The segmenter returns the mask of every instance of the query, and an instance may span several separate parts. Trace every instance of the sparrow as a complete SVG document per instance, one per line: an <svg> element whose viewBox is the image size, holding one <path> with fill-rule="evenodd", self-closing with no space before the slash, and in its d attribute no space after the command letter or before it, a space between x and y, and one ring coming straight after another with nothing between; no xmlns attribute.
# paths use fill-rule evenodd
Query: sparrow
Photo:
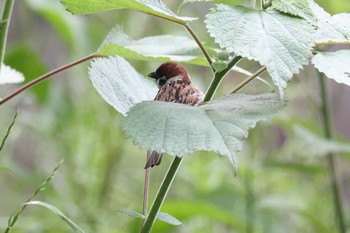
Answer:
<svg viewBox="0 0 350 233"><path fill-rule="evenodd" d="M204 94L197 88L192 85L190 76L186 69L181 65L177 63L173 62L166 62L159 66L159 68L154 72L147 75L154 79L159 89L157 94L154 99L156 101L160 101L178 103L186 104L194 106L202 103L204 98ZM149 156L145 166L145 170L150 167L156 166L160 164L162 159L162 154L152 151L153 152L148 152Z"/></svg>

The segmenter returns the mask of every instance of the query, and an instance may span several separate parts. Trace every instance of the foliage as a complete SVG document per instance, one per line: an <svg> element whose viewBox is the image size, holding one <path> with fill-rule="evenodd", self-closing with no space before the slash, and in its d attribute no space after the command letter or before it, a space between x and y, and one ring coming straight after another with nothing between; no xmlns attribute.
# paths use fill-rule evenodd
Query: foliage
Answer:
<svg viewBox="0 0 350 233"><path fill-rule="evenodd" d="M158 0L110 0L106 1L84 0L61 0L65 7L74 14L90 14L85 16L72 16L56 5L40 0L15 3L14 25L20 23L27 26L18 27L24 34L10 33L5 60L12 68L22 72L28 81L39 75L70 57L76 57L94 50L93 54L58 69L47 77L94 57L88 69L68 70L66 79L48 80L43 91L30 91L20 101L21 117L8 128L10 109L17 108L18 102L0 103L0 125L4 121L3 132L7 147L1 146L0 179L5 185L0 197L0 215L7 217L22 203L22 209L32 204L46 207L69 224L50 217L44 208L33 208L16 223L13 232L64 232L72 230L90 232L138 232L140 219L125 218L115 215L113 209L121 209L124 214L144 219L148 216L124 209L140 210L142 193L143 167L145 151L135 147L122 131L141 147L186 157L162 209L156 216L157 220L152 232L248 232L327 232L342 231L341 224L334 221L340 217L333 212L332 187L326 178L331 172L325 168L324 161L333 158L341 164L337 168L339 182L346 182L349 163L349 123L339 117L350 115L340 95L349 91L349 54L346 45L350 43L349 14L344 13L332 15L322 8L328 5L328 1L294 0L273 0L271 5L252 6L251 1L203 0L186 0L181 3L164 3ZM208 88L206 100L216 99L199 106L188 106L150 101L158 90L143 74L147 74L161 63L170 60L187 64L194 82L203 89ZM320 113L315 71L321 72L329 78L344 85L333 85L338 99L330 99L337 120L335 137L324 139L318 118L326 117L327 110ZM52 162L64 157L66 161L61 175L37 197L43 201L23 201L25 194L38 182ZM265 69L281 95L266 92L266 88L252 80L263 78L271 82L267 75L261 76ZM152 186L161 182L169 158L166 157L161 167L152 170ZM212 151L229 156L234 166L238 163L237 178L233 177L230 165L214 157L216 153L204 151ZM275 113L285 105L285 91L289 103L284 112L261 124L255 124ZM345 217L349 215L348 196L342 202ZM35 31L36 20L49 27ZM16 84L10 84L1 95L8 95ZM212 8L208 14L197 7L203 5ZM84 76L88 76L99 96L91 88ZM328 10L340 9L337 1ZM234 89L248 94L229 94ZM20 4L22 21L17 21ZM238 84L245 74L250 77ZM32 93L39 97L39 102L32 98ZM252 126L247 142L242 144ZM151 186L150 196L157 195ZM186 17L169 9L177 9ZM188 36L183 35L183 28L189 32ZM7 223L0 221L0 230ZM327 101L322 97L323 110ZM106 107L104 100L115 109ZM233 158L243 145L243 150ZM29 41L24 45L22 37ZM315 67L307 65L310 60ZM339 136L340 131L347 136ZM336 43L347 44L341 47Z"/></svg>

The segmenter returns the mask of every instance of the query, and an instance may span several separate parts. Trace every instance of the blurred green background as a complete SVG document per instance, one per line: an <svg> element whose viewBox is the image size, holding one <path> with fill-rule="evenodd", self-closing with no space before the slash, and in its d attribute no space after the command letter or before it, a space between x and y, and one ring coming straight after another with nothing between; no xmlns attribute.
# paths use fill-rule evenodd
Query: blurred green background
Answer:
<svg viewBox="0 0 350 233"><path fill-rule="evenodd" d="M8 218L33 192L46 178L61 159L65 160L52 182L35 199L53 204L87 232L109 233L128 232L139 232L140 221L119 213L117 209L128 209L141 212L146 151L140 149L124 136L120 126L121 115L101 99L87 78L87 62L57 75L15 98L0 108L0 119L1 135L5 135L6 130L16 110L20 110L19 115L4 149L0 154L0 165L12 170L0 173L0 231L5 230ZM252 130L242 152L237 155L239 167L236 178L228 160L210 152L200 152L187 156L183 163L162 209L182 221L185 226L176 227L157 221L153 232L245 232L249 233L272 232L336 232L332 194L324 155L314 151L321 145L302 143L306 141L294 127L300 126L322 136L318 75L310 64L294 77L286 90L290 105L271 120L261 123ZM25 74L27 82L44 73L94 52L112 27L117 24L123 26L126 33L135 39L155 35L168 34L189 36L183 27L151 16L127 10L112 11L98 14L73 16L56 0L16 0L14 6L9 32L5 62ZM336 137L340 141L349 143L350 137L350 88L327 80ZM12 232L72 232L68 225L47 209L37 206L30 206L23 213ZM342 186L343 207L345 212L348 229L350 229L350 154L336 154L337 168ZM211 3L185 5L180 14L200 17L191 26L202 41L212 46L216 46L206 32L203 21ZM210 82L211 73L208 68L186 65L196 84L204 91ZM170 156L165 156L162 166L152 169L150 196L152 200L171 160ZM316 1L332 14L350 11L350 0ZM232 72L223 81L217 96L230 91L245 78ZM269 92L271 88L259 81L254 81L240 92L253 93ZM147 74L155 69L159 64L129 60L140 73ZM8 85L0 87L0 93L3 98L21 85ZM258 68L256 63L248 61L239 64L252 72ZM180 1L163 1L175 12ZM343 45L324 48L330 50L350 47ZM262 76L271 83L267 75Z"/></svg>

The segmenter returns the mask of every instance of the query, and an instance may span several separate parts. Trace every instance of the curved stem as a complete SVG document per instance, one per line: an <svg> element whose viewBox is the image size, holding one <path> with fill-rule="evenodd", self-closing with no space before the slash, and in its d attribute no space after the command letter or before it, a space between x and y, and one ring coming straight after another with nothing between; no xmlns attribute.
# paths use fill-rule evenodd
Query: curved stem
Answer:
<svg viewBox="0 0 350 233"><path fill-rule="evenodd" d="M193 31L188 24L184 24L184 26L196 42L209 64L211 66L212 62L211 58L209 54L205 48L204 46L196 35ZM212 69L214 71L213 67L211 67Z"/></svg>
<svg viewBox="0 0 350 233"><path fill-rule="evenodd" d="M1 68L1 64L3 63L5 52L7 36L8 31L8 27L10 20L11 15L14 2L14 0L6 0L0 24L0 70Z"/></svg>
<svg viewBox="0 0 350 233"><path fill-rule="evenodd" d="M340 190L340 183L337 177L338 177L335 165L336 163L335 158L333 153L328 153L326 157L327 160L328 170L331 186L333 193L333 203L336 215L335 218L337 220L338 228L339 233L346 233L346 229L345 225L344 214L341 197ZM319 73L320 93L321 93L322 105L321 109L323 117L323 124L325 132L325 136L328 140L332 138L331 119L330 114L327 91L325 83L325 78L323 74Z"/></svg>
<svg viewBox="0 0 350 233"><path fill-rule="evenodd" d="M97 55L93 54L86 57L82 58L78 60L68 64L56 69L37 78L28 83L9 95L1 100L0 102L0 106L6 102L13 98L22 92L35 85L54 75L74 66L91 59L95 57L97 57Z"/></svg>
<svg viewBox="0 0 350 233"><path fill-rule="evenodd" d="M179 168L182 161L182 158L178 157L175 157L167 172L165 177L159 189L148 216L147 216L146 220L143 225L141 231L141 233L149 233L151 230L157 217L159 211L163 203L172 183Z"/></svg>
<svg viewBox="0 0 350 233"><path fill-rule="evenodd" d="M266 71L266 67L263 67L261 68L247 79L245 80L236 87L231 93L232 94L237 92L238 91L250 82L261 74Z"/></svg>
<svg viewBox="0 0 350 233"><path fill-rule="evenodd" d="M27 200L25 203L27 203L33 200L33 198L37 196L38 194L44 190L45 190L46 185L53 179L57 171L62 164L63 164L64 160L61 160L55 167L51 173L46 179L35 191ZM22 205L20 209L17 212L10 216L10 217L8 220L8 226L6 229L4 233L9 233L13 227L23 211L26 209L27 205Z"/></svg>

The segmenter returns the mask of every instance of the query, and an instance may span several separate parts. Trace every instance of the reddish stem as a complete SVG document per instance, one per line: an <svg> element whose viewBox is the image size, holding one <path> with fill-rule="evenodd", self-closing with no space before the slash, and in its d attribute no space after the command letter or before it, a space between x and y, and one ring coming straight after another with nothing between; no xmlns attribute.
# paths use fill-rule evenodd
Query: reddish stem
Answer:
<svg viewBox="0 0 350 233"><path fill-rule="evenodd" d="M22 92L35 85L54 75L63 71L74 66L84 62L98 56L99 55L93 54L86 57L85 57L73 62L58 68L35 79L23 86L0 101L0 105L4 104L4 103L13 98Z"/></svg>

